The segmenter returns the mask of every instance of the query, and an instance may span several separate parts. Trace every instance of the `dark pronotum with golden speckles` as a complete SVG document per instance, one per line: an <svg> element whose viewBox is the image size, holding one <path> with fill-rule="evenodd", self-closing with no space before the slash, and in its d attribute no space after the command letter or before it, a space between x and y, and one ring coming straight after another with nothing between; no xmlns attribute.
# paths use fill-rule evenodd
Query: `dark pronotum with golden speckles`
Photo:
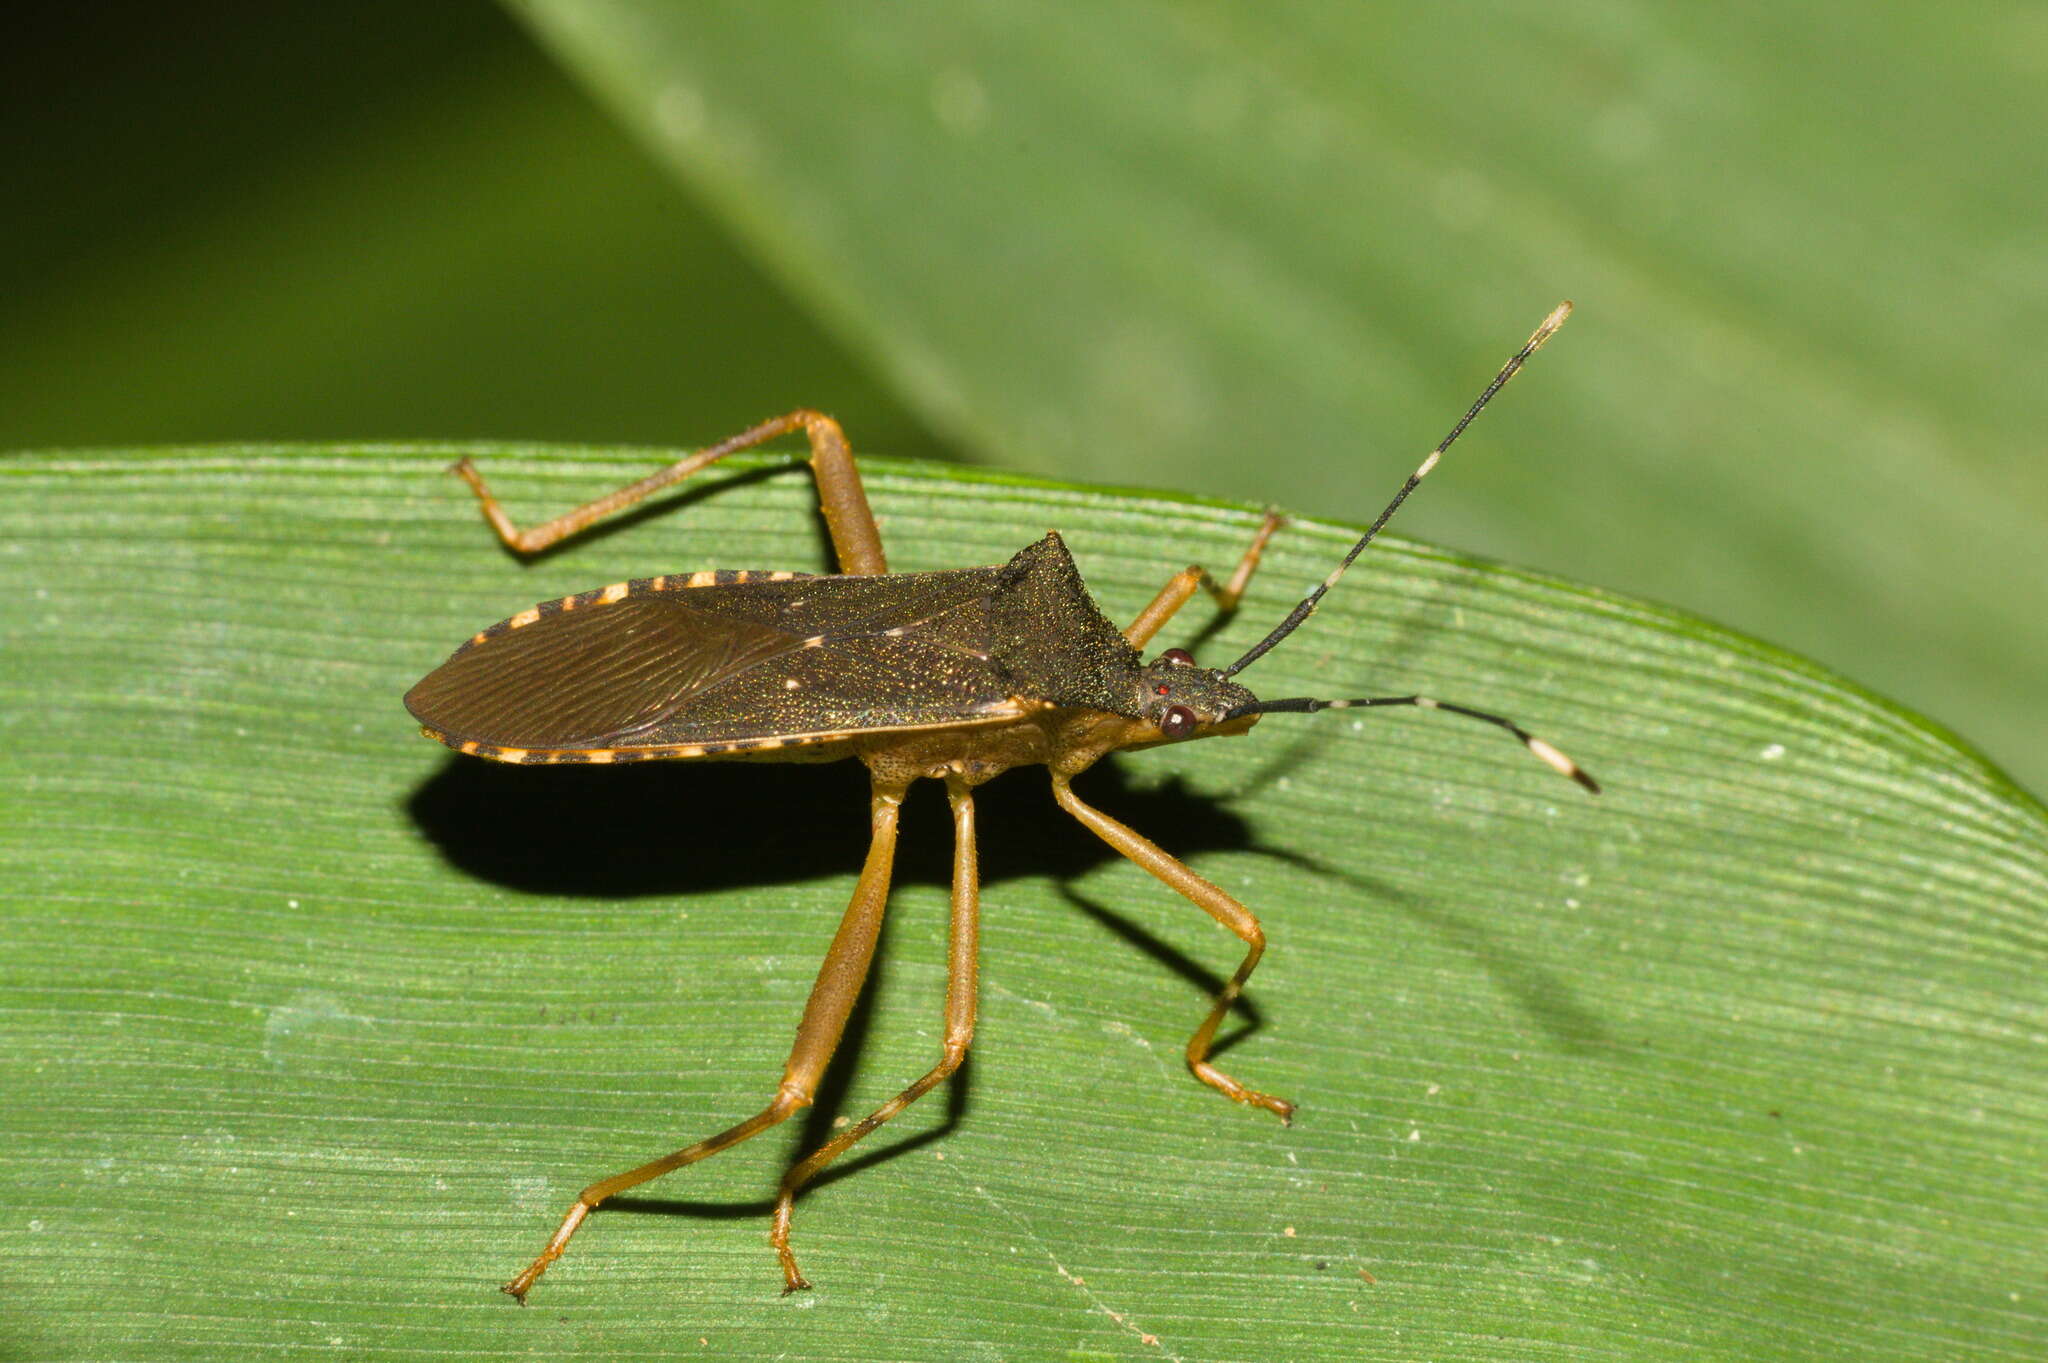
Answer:
<svg viewBox="0 0 2048 1363"><path fill-rule="evenodd" d="M465 754L519 764L609 763L653 759L819 761L856 756L871 772L871 845L852 897L817 976L780 1083L766 1107L735 1126L584 1189L541 1254L503 1289L521 1300L594 1208L612 1196L741 1142L810 1104L865 979L888 895L900 803L913 780L943 780L953 809L955 848L944 1040L939 1063L895 1097L790 1168L782 1178L770 1233L790 1291L807 1288L788 1243L796 1193L831 1161L954 1072L973 1033L979 908L973 787L1015 766L1046 765L1057 803L1103 840L1200 907L1245 942L1245 955L1185 1047L1194 1075L1234 1100L1290 1118L1292 1104L1241 1084L1209 1062L1213 1037L1263 953L1265 936L1252 912L1141 835L1079 799L1071 779L1112 751L1247 732L1263 714L1378 705L1446 710L1504 728L1554 768L1596 791L1593 780L1561 753L1503 717L1418 696L1262 701L1232 678L1297 628L1486 402L1563 322L1570 305L1555 310L1412 476L1333 573L1255 647L1226 669L1202 668L1181 648L1146 663L1139 650L1202 588L1233 611L1280 519L1269 514L1223 585L1195 566L1178 572L1129 626L1119 631L1096 607L1059 535L1049 534L998 566L891 575L852 455L836 422L811 411L790 412L531 530L515 527L466 458L456 465L503 542L520 553L536 552L733 452L802 430L841 574L716 570L638 579L536 605L476 634L405 696L425 734Z"/></svg>

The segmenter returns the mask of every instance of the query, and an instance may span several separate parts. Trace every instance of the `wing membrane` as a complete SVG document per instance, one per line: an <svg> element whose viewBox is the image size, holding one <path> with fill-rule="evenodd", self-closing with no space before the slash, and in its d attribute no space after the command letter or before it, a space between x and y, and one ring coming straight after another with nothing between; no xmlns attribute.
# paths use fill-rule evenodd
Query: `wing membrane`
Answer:
<svg viewBox="0 0 2048 1363"><path fill-rule="evenodd" d="M699 692L800 644L788 631L696 610L674 597L651 594L544 615L462 650L415 687L405 702L419 720L454 737L522 747L601 747L661 721Z"/></svg>
<svg viewBox="0 0 2048 1363"><path fill-rule="evenodd" d="M486 630L413 688L405 702L416 718L452 745L470 742L515 749L630 749L737 743L795 735L845 734L980 720L1014 711L1007 675L990 659L988 595L998 568L894 576L732 580L688 587L688 579L649 579L548 603Z"/></svg>

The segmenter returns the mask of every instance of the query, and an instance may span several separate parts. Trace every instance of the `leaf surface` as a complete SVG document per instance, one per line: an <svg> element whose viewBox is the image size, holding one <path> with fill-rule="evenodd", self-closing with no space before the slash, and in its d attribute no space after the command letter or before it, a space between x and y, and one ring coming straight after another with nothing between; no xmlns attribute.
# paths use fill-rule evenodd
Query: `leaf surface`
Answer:
<svg viewBox="0 0 2048 1363"><path fill-rule="evenodd" d="M536 1250L582 1184L730 1124L765 1102L864 847L864 784L858 768L660 763L615 770L509 768L460 759L415 737L398 697L471 632L539 600L655 572L826 565L802 470L764 459L527 565L496 547L436 447L224 448L13 456L0 467L0 1130L0 1356L45 1359L281 1357L1332 1358L2039 1358L2048 1332L2041 1298L2048 821L2033 801L1941 729L1785 653L1665 609L1396 540L1376 548L1300 634L1244 675L1263 695L1427 692L1505 712L1579 757L1608 787L1592 800L1484 727L1418 711L1268 717L1248 739L1127 754L1076 784L1260 912L1272 940L1225 1067L1302 1105L1292 1129L1223 1101L1186 1075L1179 1052L1236 943L1053 810L1039 772L1010 773L981 797L986 885L980 1028L965 1079L902 1116L799 1204L795 1243L817 1292L782 1300L764 1218L781 1162L926 1069L938 1051L948 853L943 801L912 798L883 962L821 1112L599 1212L521 1312L493 1290ZM897 569L994 563L1057 526L1111 618L1128 619L1186 561L1227 568L1259 519L1251 508L874 462L869 483ZM468 446L520 519L537 520L649 469L656 451ZM1236 656L1343 552L1351 530L1304 519L1282 530L1240 616L1195 645L1205 659ZM1198 599L1162 646L1201 635L1210 613Z"/></svg>

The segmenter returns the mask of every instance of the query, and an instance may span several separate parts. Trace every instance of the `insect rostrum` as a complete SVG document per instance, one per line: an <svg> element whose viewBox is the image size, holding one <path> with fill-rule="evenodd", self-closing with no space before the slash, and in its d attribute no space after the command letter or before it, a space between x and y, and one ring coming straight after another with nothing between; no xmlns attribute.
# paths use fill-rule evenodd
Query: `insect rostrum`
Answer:
<svg viewBox="0 0 2048 1363"><path fill-rule="evenodd" d="M1234 609L1279 519L1269 515L1224 584L1194 566L1176 573L1130 625L1120 630L1094 605L1060 536L1050 533L998 566L891 575L848 445L830 418L802 410L763 424L535 529L514 527L467 459L456 465L504 543L523 553L542 549L732 452L802 430L841 574L718 570L638 579L540 604L476 634L408 693L405 702L427 735L466 754L514 763L608 763L652 759L818 761L857 757L871 772L871 845L852 897L818 974L782 1077L766 1106L735 1126L584 1189L541 1254L504 1288L521 1301L593 1208L614 1195L739 1143L811 1103L868 971L889 888L900 805L908 785L923 777L945 782L956 827L944 1044L936 1065L895 1097L792 1167L782 1178L770 1233L790 1292L807 1287L789 1244L796 1193L833 1159L948 1077L965 1057L974 1029L978 914L973 788L1014 766L1047 766L1056 802L1101 839L1210 914L1245 943L1245 955L1185 1047L1190 1070L1229 1098L1290 1118L1291 1103L1245 1086L1209 1062L1213 1036L1264 952L1265 936L1251 911L1137 832L1080 799L1071 779L1112 751L1246 732L1266 713L1409 705L1472 717L1509 731L1542 760L1593 791L1598 786L1562 753L1500 716L1419 696L1261 700L1233 678L1298 627L1480 409L1566 318L1568 303L1549 315L1330 575L1254 648L1226 668L1204 668L1178 647L1147 663L1140 651L1196 592L1206 588L1224 611Z"/></svg>

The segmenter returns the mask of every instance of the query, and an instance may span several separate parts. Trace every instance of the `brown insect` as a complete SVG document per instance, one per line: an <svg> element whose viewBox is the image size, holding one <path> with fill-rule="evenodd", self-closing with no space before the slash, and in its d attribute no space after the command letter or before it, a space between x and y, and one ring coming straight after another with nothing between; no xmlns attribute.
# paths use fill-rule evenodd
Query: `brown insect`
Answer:
<svg viewBox="0 0 2048 1363"><path fill-rule="evenodd" d="M893 1098L789 1169L782 1179L770 1234L790 1292L808 1287L789 1246L795 1195L825 1166L955 1072L969 1048L975 1022L978 898L974 787L1015 766L1048 766L1055 801L1103 841L1200 907L1244 942L1246 954L1185 1046L1193 1074L1231 1099L1290 1119L1292 1103L1244 1085L1209 1062L1212 1039L1266 949L1262 928L1250 910L1136 831L1080 799L1070 782L1111 751L1247 732L1264 713L1412 705L1467 716L1505 729L1549 765L1597 794L1596 782L1561 753L1504 717L1419 696L1262 701L1232 679L1298 627L1489 400L1568 317L1568 302L1548 316L1325 580L1258 644L1225 669L1204 668L1176 647L1147 664L1139 651L1200 588L1234 610L1279 519L1269 514L1223 586L1197 565L1177 572L1130 625L1119 631L1092 602L1060 537L1052 533L999 566L892 575L845 436L831 418L801 410L762 424L532 530L515 527L466 458L456 465L503 543L523 554L542 550L729 454L801 429L841 574L708 571L635 580L537 605L475 635L404 698L426 735L466 754L513 763L609 763L648 759L823 761L857 756L871 771L871 845L853 895L820 969L774 1098L741 1123L584 1189L539 1257L502 1289L520 1300L604 1200L749 1139L811 1103L867 974L888 896L900 805L910 783L925 777L946 783L955 831L945 1035L939 1063Z"/></svg>

